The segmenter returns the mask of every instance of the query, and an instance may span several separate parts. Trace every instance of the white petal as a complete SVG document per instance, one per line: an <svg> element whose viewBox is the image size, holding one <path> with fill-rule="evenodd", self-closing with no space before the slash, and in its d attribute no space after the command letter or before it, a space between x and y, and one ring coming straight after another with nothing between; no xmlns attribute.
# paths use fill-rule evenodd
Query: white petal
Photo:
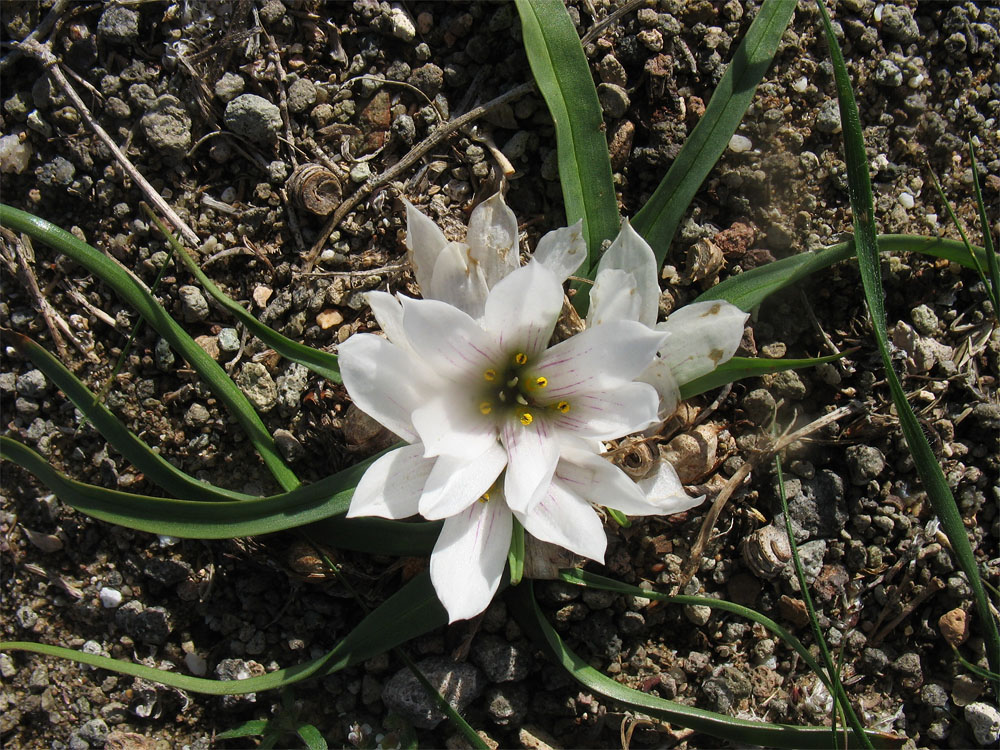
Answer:
<svg viewBox="0 0 1000 750"><path fill-rule="evenodd" d="M500 497L485 503L476 502L460 514L446 519L431 556L430 574L436 593L449 614L449 622L474 617L486 609L499 586L509 550L512 526L512 515Z"/></svg>
<svg viewBox="0 0 1000 750"><path fill-rule="evenodd" d="M504 492L509 506L519 512L525 512L540 498L551 480L559 457L559 443L551 427L543 416L537 416L529 426L522 425L517 419L510 419L502 427L501 438L508 455L508 462L505 474Z"/></svg>
<svg viewBox="0 0 1000 750"><path fill-rule="evenodd" d="M674 468L669 462L660 460L655 473L651 476L639 481L638 486L645 496L648 503L655 507L654 513L664 515L679 513L699 505L706 496L691 497L686 493Z"/></svg>
<svg viewBox="0 0 1000 750"><path fill-rule="evenodd" d="M378 291L365 292L364 299L370 307L378 325L392 343L409 350L410 346L402 327L402 307L400 301L394 296L389 293Z"/></svg>
<svg viewBox="0 0 1000 750"><path fill-rule="evenodd" d="M533 262L511 273L492 289L486 302L483 327L493 334L499 348L508 354L515 349L533 358L545 350L562 307L563 289L554 274L542 265Z"/></svg>
<svg viewBox="0 0 1000 750"><path fill-rule="evenodd" d="M445 518L459 513L486 493L497 479L507 462L506 450L495 440L484 453L474 458L439 456L425 485L419 503L419 514L430 520Z"/></svg>
<svg viewBox="0 0 1000 750"><path fill-rule="evenodd" d="M631 381L650 364L663 341L662 334L636 322L628 321L614 321L585 331L566 340L547 350L530 373L531 377L543 376L547 379L546 398L555 401L580 393L612 389Z"/></svg>
<svg viewBox="0 0 1000 750"><path fill-rule="evenodd" d="M642 301L637 288L637 282L633 274L620 269L608 268L598 273L590 295L590 303L586 323L590 327L617 320L639 320Z"/></svg>
<svg viewBox="0 0 1000 750"><path fill-rule="evenodd" d="M481 414L476 406L475 399L455 392L447 392L426 399L423 404L413 410L411 417L414 428L424 446L426 456L447 455L469 459L480 456L496 442L498 433L495 421Z"/></svg>
<svg viewBox="0 0 1000 750"><path fill-rule="evenodd" d="M403 297L401 301L403 306L403 325L406 336L419 358L442 377L457 383L481 382L487 369L494 368L500 357L491 337L467 314L451 305L435 300L415 300Z"/></svg>
<svg viewBox="0 0 1000 750"><path fill-rule="evenodd" d="M583 236L583 220L581 219L571 226L558 229L549 232L540 239L533 254L533 259L546 266L554 273L561 284L571 275L575 273L587 259L587 249L586 242Z"/></svg>
<svg viewBox="0 0 1000 750"><path fill-rule="evenodd" d="M470 248L472 259L479 263L486 281L491 288L520 265L518 246L518 230L516 217L506 204L501 193L497 193L473 209L470 219L466 241Z"/></svg>
<svg viewBox="0 0 1000 750"><path fill-rule="evenodd" d="M439 254L447 243L447 239L441 229L429 218L404 199L407 217L407 227L406 246L409 252L409 258L416 279L423 295L428 297L432 286L432 275Z"/></svg>
<svg viewBox="0 0 1000 750"><path fill-rule="evenodd" d="M685 306L673 313L656 328L670 333L670 337L659 353L671 368L677 383L681 385L710 372L733 356L741 341L745 322L749 315L730 303L721 301L705 301Z"/></svg>
<svg viewBox="0 0 1000 750"><path fill-rule="evenodd" d="M537 538L565 548L575 553L603 563L607 542L604 526L597 513L589 503L570 492L558 482L552 482L547 491L527 514L514 513L528 533Z"/></svg>
<svg viewBox="0 0 1000 750"><path fill-rule="evenodd" d="M551 419L557 429L569 431L581 436L604 440L616 438L642 430L659 421L658 415L659 397L654 388L646 383L631 382L608 391L585 392L568 399L569 409L566 413L556 412Z"/></svg>
<svg viewBox="0 0 1000 750"><path fill-rule="evenodd" d="M418 443L393 450L380 457L369 467L355 489L346 517L375 516L393 519L403 519L417 514L419 499L436 460L423 458L423 445Z"/></svg>
<svg viewBox="0 0 1000 750"><path fill-rule="evenodd" d="M556 471L555 482L582 499L594 504L615 509L630 515L648 515L657 512L647 500L641 488L619 468L606 459L591 452L568 449L564 449L561 460Z"/></svg>
<svg viewBox="0 0 1000 750"><path fill-rule="evenodd" d="M424 289L424 296L451 304L474 318L481 317L488 290L481 268L478 264L470 262L468 253L470 249L463 243L449 242L442 249L435 263L429 293Z"/></svg>
<svg viewBox="0 0 1000 750"><path fill-rule="evenodd" d="M638 320L648 326L654 326L657 317L660 293L655 256L649 245L631 226L625 219L619 234L600 260L598 267L598 274L605 269L620 269L632 274L636 282L636 289L640 299Z"/></svg>
<svg viewBox="0 0 1000 750"><path fill-rule="evenodd" d="M411 415L416 408L425 403L430 395L439 391L442 385L419 361L404 349L378 336L370 334L355 334L340 345L338 355L341 373L345 387L358 408L408 442L416 442L416 436Z"/></svg>
<svg viewBox="0 0 1000 750"><path fill-rule="evenodd" d="M659 418L663 420L667 419L676 409L680 399L679 387L668 363L659 356L637 377L638 381L652 385L657 391L660 397Z"/></svg>

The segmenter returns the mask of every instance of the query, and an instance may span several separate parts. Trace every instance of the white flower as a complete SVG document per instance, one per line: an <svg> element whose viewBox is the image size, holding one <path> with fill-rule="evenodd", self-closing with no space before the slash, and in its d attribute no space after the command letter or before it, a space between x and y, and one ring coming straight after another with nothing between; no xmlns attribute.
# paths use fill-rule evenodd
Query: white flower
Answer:
<svg viewBox="0 0 1000 750"><path fill-rule="evenodd" d="M598 265L587 318L588 327L624 320L638 321L667 335L657 357L638 379L655 386L661 397L660 416L664 418L673 412L679 399L679 386L711 372L734 355L739 346L748 314L730 303L723 301L698 302L680 308L661 323L656 323L660 292L657 279L657 266L652 249L626 220L618 236L602 257Z"/></svg>
<svg viewBox="0 0 1000 750"><path fill-rule="evenodd" d="M408 205L408 248L425 300L374 292L366 296L388 340L369 334L354 335L340 347L340 366L345 385L357 406L411 444L382 455L369 469L356 489L348 515L404 518L416 515L445 521L431 558L431 579L453 622L483 612L498 587L506 560L514 517L534 537L602 561L607 539L594 505L607 506L633 516L676 511L697 502L686 495L672 470L665 470L641 487L599 455L605 441L644 429L658 421L658 394L652 386L634 380L651 365L666 336L635 320L608 321L552 346L548 346L563 300L562 282L586 256L579 225L551 232L541 239L533 261L519 268L516 220L498 195L474 210L465 244L449 242L432 222Z"/></svg>

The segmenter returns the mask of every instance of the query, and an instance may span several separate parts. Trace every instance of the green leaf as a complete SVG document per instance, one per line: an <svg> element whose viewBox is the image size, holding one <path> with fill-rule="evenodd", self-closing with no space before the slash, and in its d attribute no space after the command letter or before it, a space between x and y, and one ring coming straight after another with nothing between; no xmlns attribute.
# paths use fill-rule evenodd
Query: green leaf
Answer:
<svg viewBox="0 0 1000 750"><path fill-rule="evenodd" d="M977 205L990 280L987 284L994 307L994 318L1000 321L1000 268L998 264L997 254L994 248L991 229L987 215L980 184L978 165L975 154L975 149L970 136L968 147L971 165L974 189Z"/></svg>
<svg viewBox="0 0 1000 750"><path fill-rule="evenodd" d="M309 524L309 533L318 541L328 546L400 556L424 556L431 553L444 521L399 521L370 517L349 518L342 516L332 516Z"/></svg>
<svg viewBox="0 0 1000 750"><path fill-rule="evenodd" d="M87 515L136 530L185 538L220 539L271 533L302 525L346 512L356 484L373 459L313 483L282 494L237 501L196 501L154 497L98 487L67 477L56 470L39 454L11 438L0 436L0 451L4 459L12 461L34 475L64 502Z"/></svg>
<svg viewBox="0 0 1000 750"><path fill-rule="evenodd" d="M873 330L903 434L928 497L950 542L958 562L970 583L986 646L986 653L992 672L1000 672L1000 634L983 587L964 523L940 466L907 399L906 394L892 364L887 331L877 234L874 219L874 203L859 114L846 67L824 3L817 0L833 64L844 137L844 145L857 254L865 297L872 320ZM1000 683L993 687L1000 694Z"/></svg>
<svg viewBox="0 0 1000 750"><path fill-rule="evenodd" d="M111 445L149 479L174 496L192 500L233 501L256 499L252 495L219 488L186 474L151 449L129 430L99 401L97 397L49 352L27 337L17 332L2 329L6 342L31 361L53 384L60 389Z"/></svg>
<svg viewBox="0 0 1000 750"><path fill-rule="evenodd" d="M508 562L510 574L510 585L514 586L518 585L521 581L523 574L525 551L525 535L524 528L516 518L513 521L513 527L508 557Z"/></svg>
<svg viewBox="0 0 1000 750"><path fill-rule="evenodd" d="M300 482L279 454L271 436L246 397L225 372L177 323L146 289L116 262L67 232L42 219L9 206L0 204L0 223L16 231L22 232L64 254L97 276L123 300L132 306L196 371L231 412L244 429L269 470L282 487L287 490L294 489Z"/></svg>
<svg viewBox="0 0 1000 750"><path fill-rule="evenodd" d="M309 750L327 750L328 745L325 739L317 728L310 724L301 724L296 728L296 732L306 745Z"/></svg>
<svg viewBox="0 0 1000 750"><path fill-rule="evenodd" d="M800 369L834 361L848 355L849 351L836 354L813 358L793 359L789 358L779 359L752 358L734 357L707 374L680 386L681 399L685 400L709 390L746 378L759 376L794 369Z"/></svg>
<svg viewBox="0 0 1000 750"><path fill-rule="evenodd" d="M556 129L559 172L568 224L583 218L588 250L588 273L596 268L603 241L618 235L620 222L611 169L602 111L588 63L570 16L561 0L515 0L520 17L524 45L535 81L547 104ZM580 287L573 303L585 307L589 289Z"/></svg>
<svg viewBox="0 0 1000 750"><path fill-rule="evenodd" d="M304 345L280 334L262 323L240 305L225 294L201 269L173 234L147 207L151 217L165 236L177 255L210 295L256 336L282 356L306 367L315 373L335 383L342 383L337 359L335 355Z"/></svg>
<svg viewBox="0 0 1000 750"><path fill-rule="evenodd" d="M748 109L758 85L771 65L783 34L790 21L796 4L794 0L765 0L728 66L703 115L688 137L666 175L649 200L632 219L633 227L651 244L659 266L663 263L678 227L699 188L724 151Z"/></svg>
<svg viewBox="0 0 1000 750"><path fill-rule="evenodd" d="M623 686L599 672L564 644L558 634L544 618L534 598L530 584L509 589L508 601L519 624L537 643L547 648L561 665L588 690L620 703L632 709L681 726L744 745L749 744L780 748L827 750L830 746L829 727L798 727L739 719L673 702ZM882 747L899 747L903 742L887 735L873 735Z"/></svg>
<svg viewBox="0 0 1000 750"><path fill-rule="evenodd" d="M719 299L725 300L748 312L760 305L768 296L838 262L856 258L853 238L845 242L836 244L818 251L800 253L730 277L701 294L695 301ZM964 244L954 240L906 235L878 235L879 248L881 252L919 252L930 256L943 258L970 268L974 267ZM978 255L984 252L982 248L973 247Z"/></svg>
<svg viewBox="0 0 1000 750"><path fill-rule="evenodd" d="M256 719L247 721L232 729L219 733L215 735L216 739L231 739L261 735L267 731L270 720L262 719Z"/></svg>
<svg viewBox="0 0 1000 750"><path fill-rule="evenodd" d="M447 623L447 614L437 598L426 571L416 576L363 620L353 631L332 650L317 659L246 680L226 681L195 677L62 647L30 642L14 641L0 642L0 650L18 650L58 657L193 692L217 695L234 695L280 688L310 678L318 678L360 663Z"/></svg>

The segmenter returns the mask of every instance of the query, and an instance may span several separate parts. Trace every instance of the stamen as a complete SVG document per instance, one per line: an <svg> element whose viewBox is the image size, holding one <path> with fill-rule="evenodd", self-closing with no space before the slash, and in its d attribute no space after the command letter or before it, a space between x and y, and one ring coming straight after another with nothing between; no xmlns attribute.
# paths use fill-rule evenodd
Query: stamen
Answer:
<svg viewBox="0 0 1000 750"><path fill-rule="evenodd" d="M536 387L541 388L545 388L548 383L547 378L543 377L544 376L540 376L535 379L534 383Z"/></svg>
<svg viewBox="0 0 1000 750"><path fill-rule="evenodd" d="M520 413L519 418L520 423L526 426L530 425L533 421L533 416L530 411L525 410Z"/></svg>
<svg viewBox="0 0 1000 750"><path fill-rule="evenodd" d="M495 380L497 376L496 369L491 368L484 371L484 380L491 382Z"/></svg>
<svg viewBox="0 0 1000 750"><path fill-rule="evenodd" d="M568 401L563 400L556 403L555 408L562 413L568 413L570 410L570 405Z"/></svg>
<svg viewBox="0 0 1000 750"><path fill-rule="evenodd" d="M527 356L524 352L519 352L514 355L513 360L516 365L522 366L526 364L528 360Z"/></svg>
<svg viewBox="0 0 1000 750"><path fill-rule="evenodd" d="M488 503L490 499L490 495L489 492L484 492L478 500L478 502L483 503Z"/></svg>
<svg viewBox="0 0 1000 750"><path fill-rule="evenodd" d="M479 409L482 415L489 415L492 411L492 406L491 402L487 401L480 402Z"/></svg>

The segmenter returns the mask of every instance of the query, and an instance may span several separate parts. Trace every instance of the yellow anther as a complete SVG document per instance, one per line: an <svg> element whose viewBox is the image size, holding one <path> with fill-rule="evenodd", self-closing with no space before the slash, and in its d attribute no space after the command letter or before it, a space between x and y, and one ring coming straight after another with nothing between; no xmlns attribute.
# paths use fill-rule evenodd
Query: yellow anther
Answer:
<svg viewBox="0 0 1000 750"><path fill-rule="evenodd" d="M522 366L526 364L528 360L527 356L524 352L519 352L514 355L513 360L516 365Z"/></svg>
<svg viewBox="0 0 1000 750"><path fill-rule="evenodd" d="M540 376L535 379L534 383L536 387L541 388L545 388L548 384L547 378Z"/></svg>
<svg viewBox="0 0 1000 750"><path fill-rule="evenodd" d="M497 376L497 373L495 369L489 368L484 373L484 379L491 382L495 380Z"/></svg>
<svg viewBox="0 0 1000 750"><path fill-rule="evenodd" d="M531 424L533 421L533 415L528 411L523 411L519 416L519 420L521 424L526 426Z"/></svg>
<svg viewBox="0 0 1000 750"><path fill-rule="evenodd" d="M558 402L555 406L556 409L562 413L568 413L570 410L570 405L568 401L563 400Z"/></svg>
<svg viewBox="0 0 1000 750"><path fill-rule="evenodd" d="M482 415L489 415L492 411L492 406L491 402L487 401L480 402L479 409Z"/></svg>
<svg viewBox="0 0 1000 750"><path fill-rule="evenodd" d="M490 496L489 492L484 492L479 499L479 502L484 503L485 503L489 502Z"/></svg>

